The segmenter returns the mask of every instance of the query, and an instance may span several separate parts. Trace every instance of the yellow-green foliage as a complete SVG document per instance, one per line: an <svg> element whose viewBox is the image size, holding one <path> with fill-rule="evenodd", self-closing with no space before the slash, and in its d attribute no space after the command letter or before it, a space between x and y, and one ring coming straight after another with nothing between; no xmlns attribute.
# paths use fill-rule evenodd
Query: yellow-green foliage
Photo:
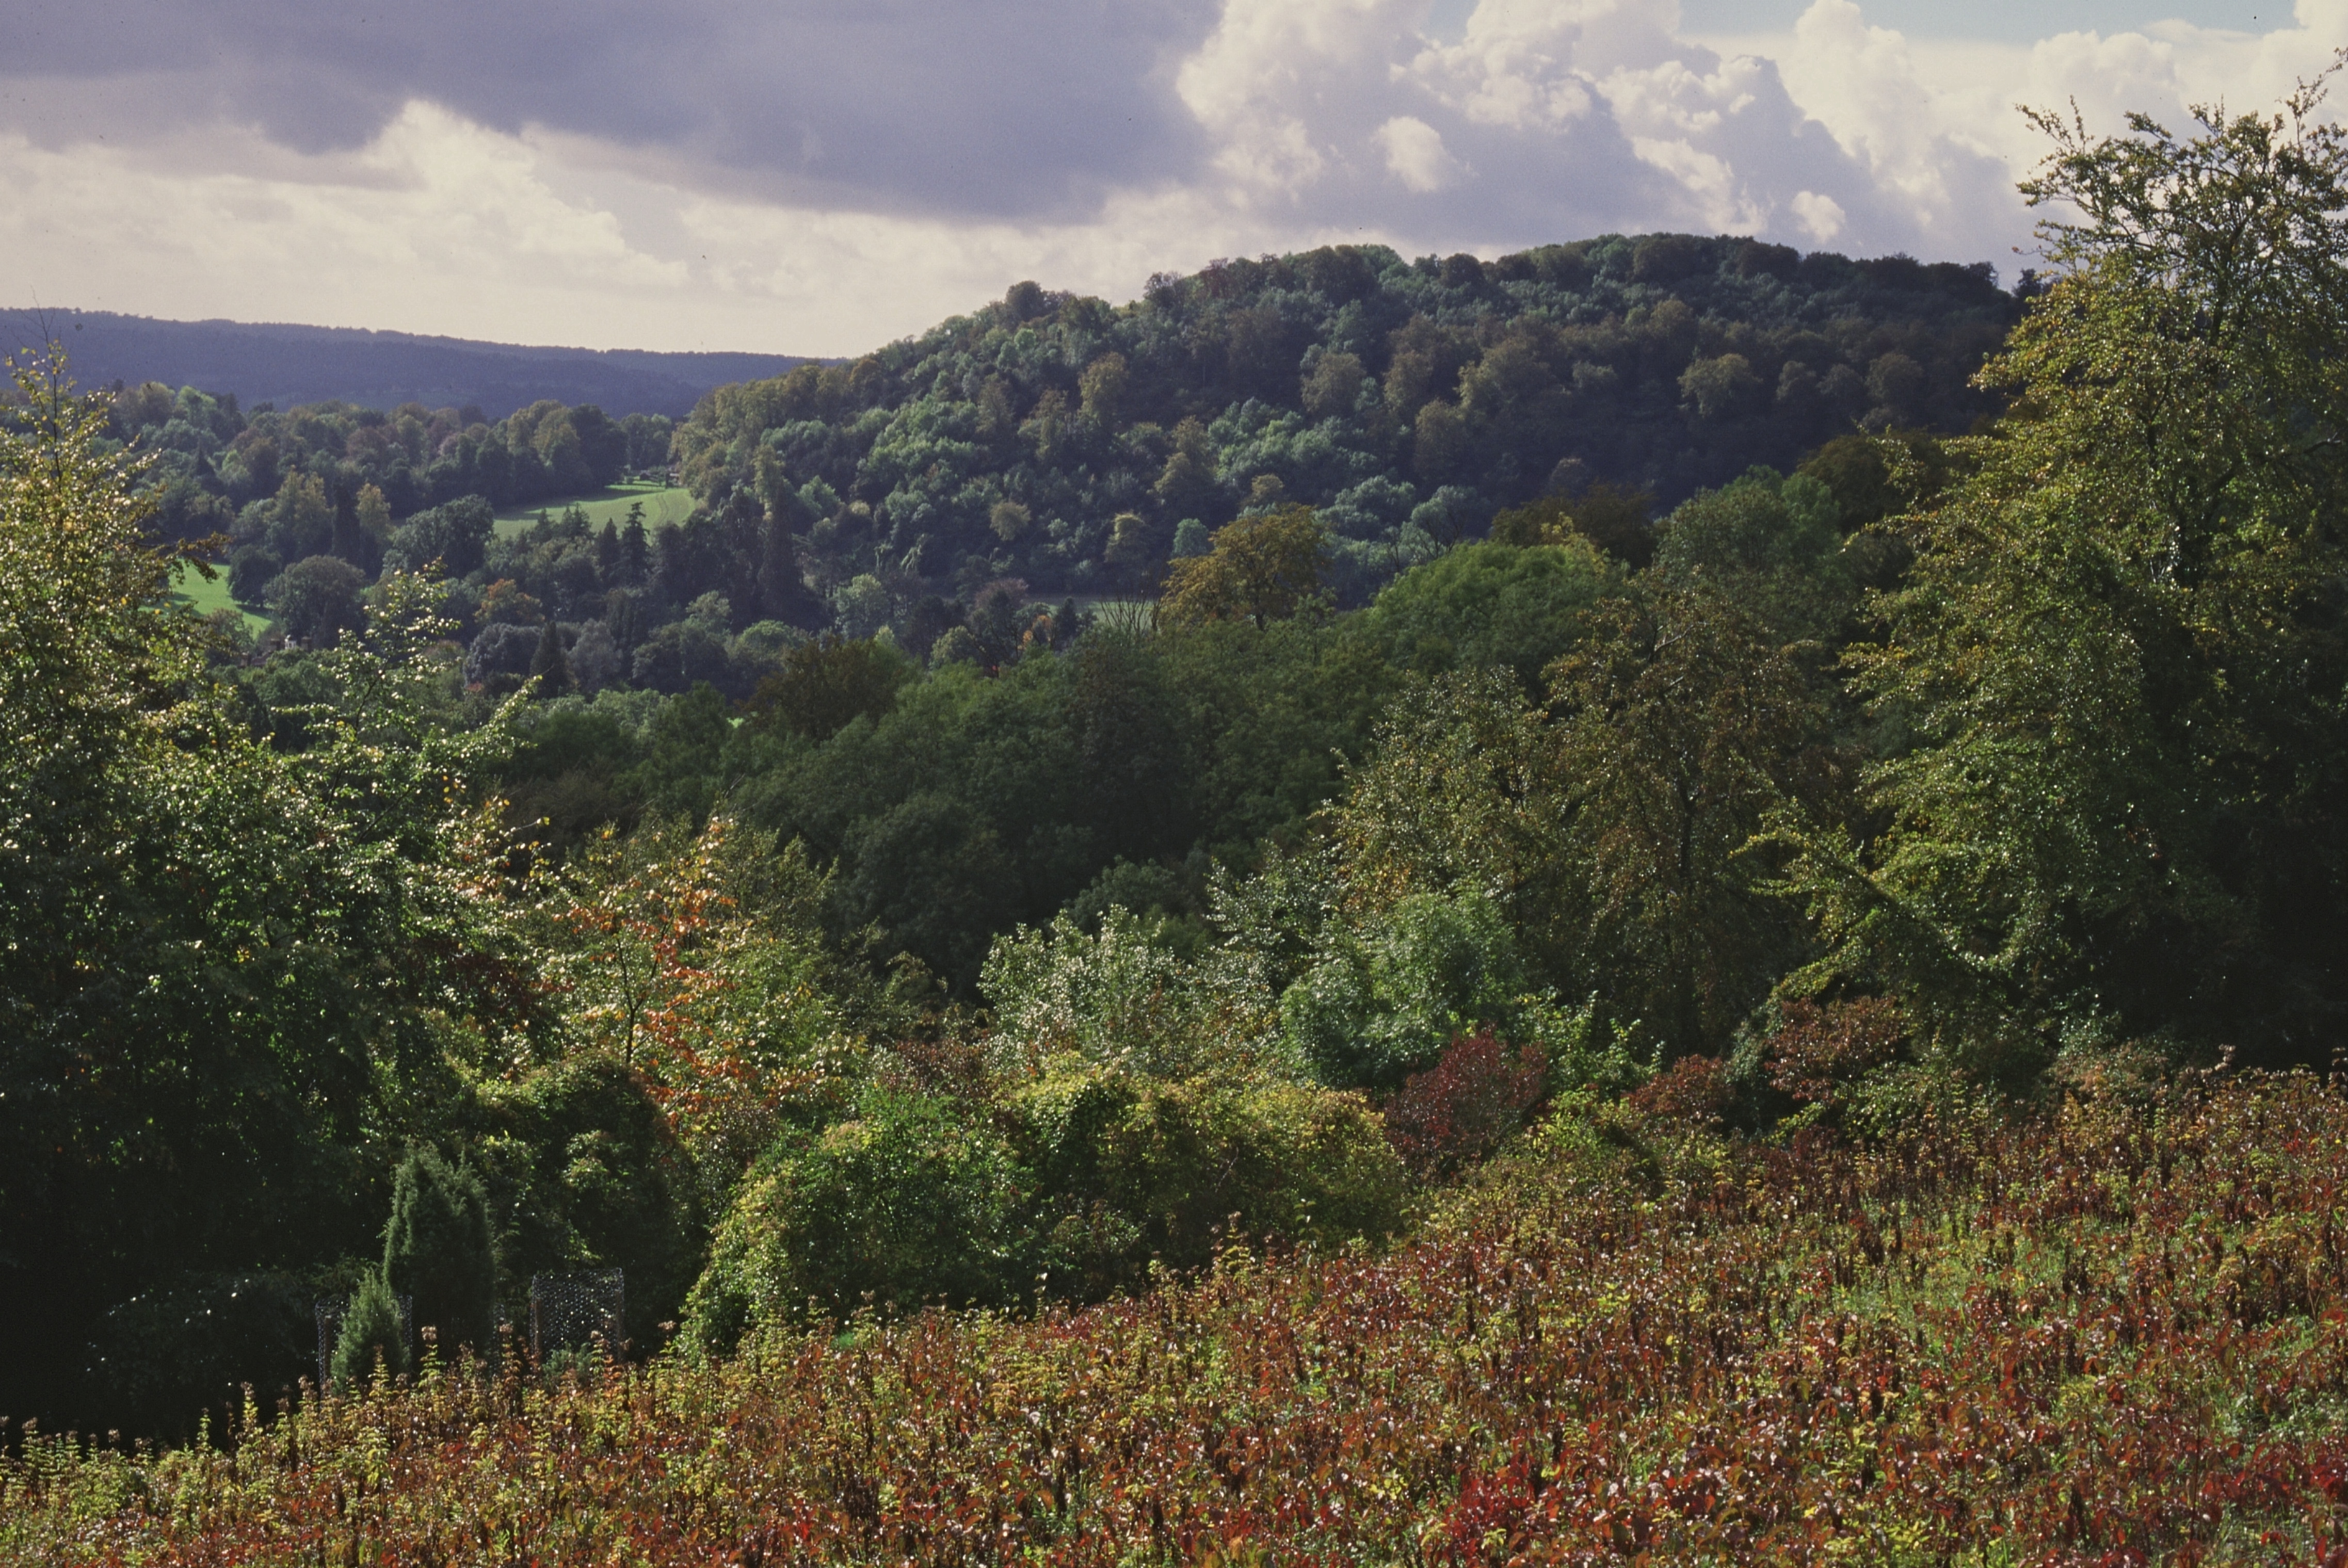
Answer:
<svg viewBox="0 0 2348 1568"><path fill-rule="evenodd" d="M807 1310L839 1317L867 1302L908 1308L939 1297L955 1306L1004 1302L1023 1287L1022 1178L1008 1147L981 1118L963 1116L950 1103L928 1095L874 1089L851 1117L812 1133L790 1132L778 1141L743 1183L715 1238L711 1261L686 1304L685 1337L705 1350L729 1348L747 1327L798 1318Z"/></svg>
<svg viewBox="0 0 2348 1568"><path fill-rule="evenodd" d="M1383 1238L1402 1220L1406 1176L1376 1117L1360 1097L1313 1086L1211 1075L1167 1081L1068 1059L1018 1093L1012 1103L1045 1194L1046 1265L1078 1273L1064 1288L1089 1296L1138 1282L1153 1258L1179 1267L1203 1264L1225 1231L1292 1243L1339 1244L1358 1236Z"/></svg>
<svg viewBox="0 0 2348 1568"><path fill-rule="evenodd" d="M781 1137L747 1180L716 1236L711 1263L686 1306L686 1337L705 1350L728 1349L747 1328L816 1314L842 1317L866 1302L907 1308L931 1299L992 1305L1022 1300L1036 1290L1093 1298L1145 1283L1154 1264L1189 1268L1209 1262L1220 1237L1333 1245L1390 1235L1403 1219L1407 1178L1375 1115L1359 1097L1313 1087L1216 1074L1169 1081L1067 1057L992 1108L902 1090L869 1090L849 1119Z"/></svg>
<svg viewBox="0 0 2348 1568"><path fill-rule="evenodd" d="M1263 514L1243 517L1213 533L1209 555L1173 561L1159 610L1159 622L1170 627L1190 626L1215 620L1251 619L1257 626L1292 615L1318 590L1326 547L1326 531L1310 507L1290 504Z"/></svg>

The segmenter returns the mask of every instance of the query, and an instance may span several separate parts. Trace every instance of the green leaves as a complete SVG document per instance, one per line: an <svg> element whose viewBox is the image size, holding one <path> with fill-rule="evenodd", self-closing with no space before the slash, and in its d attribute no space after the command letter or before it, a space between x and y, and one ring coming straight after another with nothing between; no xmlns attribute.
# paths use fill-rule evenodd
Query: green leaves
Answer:
<svg viewBox="0 0 2348 1568"><path fill-rule="evenodd" d="M451 1164L427 1145L412 1147L394 1175L390 1219L386 1229L382 1277L391 1287L414 1298L417 1324L436 1327L448 1355L466 1346L483 1355L490 1348L496 1280L486 1194L478 1176L462 1164Z"/></svg>
<svg viewBox="0 0 2348 1568"><path fill-rule="evenodd" d="M1530 987L1509 923L1490 898L1471 891L1454 895L1415 893L1364 918L1328 930L1319 959L1282 992L1280 1006L1283 1031L1298 1051L1329 1082L1342 1087L1397 1085L1407 1071L1429 1066L1454 1038L1491 1026L1516 1036L1531 1010Z"/></svg>
<svg viewBox="0 0 2348 1568"><path fill-rule="evenodd" d="M1832 975L1922 997L1944 1046L2027 1068L2068 1028L2170 1034L2180 1042L2240 1041L2279 1059L2305 1058L2344 999L2332 962L2348 912L2328 893L2348 860L2340 702L2348 667L2342 630L2340 510L2348 485L2334 434L2347 418L2348 142L2312 118L2321 90L2302 87L2275 117L2202 118L2200 135L2182 142L2139 116L2127 136L2099 138L2042 116L2057 146L2028 195L2079 211L2041 231L2065 271L1982 376L2016 395L2014 410L1992 435L1952 445L1962 480L1892 526L1916 555L1908 581L1876 603L1885 631L1849 656L1852 676L1889 733L1913 736L1869 781L1887 828L1864 852L1861 885L1815 858L1802 874L1828 925L1843 932Z"/></svg>
<svg viewBox="0 0 2348 1568"><path fill-rule="evenodd" d="M133 471L99 443L99 412L27 374L25 408L0 437L0 1252L18 1262L0 1278L0 1334L35 1351L0 1363L0 1404L102 1416L118 1391L83 1381L77 1348L108 1309L173 1278L303 1270L372 1247L382 1216L369 1191L417 1122L443 1115L458 1093L451 1034L499 1032L530 1007L489 868L494 842L467 793L479 765L505 747L502 719L467 735L449 733L440 635L419 582L395 576L383 585L365 637L313 658L299 752L283 754L253 738L236 692L207 669L208 632L167 596L166 559L147 548Z"/></svg>
<svg viewBox="0 0 2348 1568"><path fill-rule="evenodd" d="M1800 803L1832 815L1836 781L1820 694L1752 612L1705 583L1605 606L1582 650L1559 662L1551 680L1561 723L1550 762L1566 823L1566 851L1581 902L1574 917L1583 972L1618 1009L1660 1032L1672 1053L1716 1049L1802 949L1804 934L1759 887L1768 866L1753 852L1770 814Z"/></svg>

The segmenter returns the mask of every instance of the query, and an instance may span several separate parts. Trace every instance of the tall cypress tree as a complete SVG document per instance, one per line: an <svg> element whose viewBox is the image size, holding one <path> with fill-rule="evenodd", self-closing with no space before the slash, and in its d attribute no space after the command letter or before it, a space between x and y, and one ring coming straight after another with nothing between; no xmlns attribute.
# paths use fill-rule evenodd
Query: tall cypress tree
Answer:
<svg viewBox="0 0 2348 1568"><path fill-rule="evenodd" d="M619 580L629 587L642 586L650 571L651 549L643 515L643 504L639 501L631 504L625 523L619 535Z"/></svg>

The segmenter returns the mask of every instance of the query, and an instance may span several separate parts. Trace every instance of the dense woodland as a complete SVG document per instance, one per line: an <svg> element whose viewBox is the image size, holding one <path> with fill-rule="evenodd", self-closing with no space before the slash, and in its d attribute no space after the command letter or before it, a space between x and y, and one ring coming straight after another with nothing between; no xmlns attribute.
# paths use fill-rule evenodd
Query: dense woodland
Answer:
<svg viewBox="0 0 2348 1568"><path fill-rule="evenodd" d="M18 378L0 509L0 1409L170 1440L250 1382L242 1481L26 1439L7 1527L65 1561L171 1560L180 1519L264 1553L493 1553L492 1528L643 1554L1187 1561L1245 1548L1356 1562L1771 1553L1938 1562L1993 1541L2065 1562L2263 1539L2309 1557L2338 1540L2343 1272L2337 1088L2255 1076L2331 1062L2345 1003L2347 147L2292 110L2099 139L2050 120L2046 283L1666 236L1425 264L1338 250L1162 281L1124 311L1030 291L878 356L716 394L669 438L702 507L673 534L602 539L560 516L497 539L485 500L383 484L537 439L427 421L362 485L354 446L263 414L187 471L124 435L195 426L193 395L78 398L36 366ZM264 419L283 472L235 510L242 549L268 549L314 478L326 520L393 512L281 570L341 561L348 617L266 655L170 598L194 561L170 485L224 486ZM568 1384L501 1342L537 1270L623 1268L625 1367ZM733 1422L726 1452L556 1505L535 1493L623 1428L663 1456ZM500 1421L532 1478L438 1535L448 1456ZM256 1413L304 1375L318 1297L349 1301L328 1395L273 1427ZM371 1513L331 1468L365 1430L418 1489ZM904 1473L876 1419L1024 1471L1003 1496L963 1458ZM1130 1382L1134 1404L1090 1410L1092 1378Z"/></svg>
<svg viewBox="0 0 2348 1568"><path fill-rule="evenodd" d="M1159 279L1127 308L1019 284L998 304L850 365L816 366L712 394L679 428L675 448L687 483L720 515L736 505L786 518L804 541L806 576L832 600L866 577L899 606L935 583L969 597L992 579L1016 578L1055 596L1147 589L1166 557L1200 554L1209 531L1244 511L1285 502L1313 505L1330 533L1326 583L1343 603L1356 603L1397 571L1485 531L1495 510L1601 480L1674 502L1761 463L1778 465L1859 425L1964 429L1997 404L1969 380L2018 313L1988 266L1921 265L1903 256L1858 261L1743 240L1660 234L1552 246L1484 261L1467 255L1407 262L1382 247L1338 247Z"/></svg>
<svg viewBox="0 0 2348 1568"><path fill-rule="evenodd" d="M551 624L576 685L747 694L798 633L875 634L923 661L959 626L950 655L996 665L1049 608L1155 594L1169 559L1200 555L1214 527L1284 505L1312 505L1328 534L1319 584L1339 607L1359 606L1399 572L1488 532L1496 512L1541 498L1616 489L1655 507L1860 429L1964 430L1998 403L1970 380L2036 282L2002 292L1989 269L1797 251L1743 240L1660 234L1549 247L1487 263L1465 255L1410 262L1375 246L1218 263L1193 278L1160 278L1129 307L1016 285L1002 302L866 358L719 389L684 422L541 402L492 423L472 409L318 405L244 415L232 400L151 383L115 392L108 436L153 456L154 528L170 538L225 537L232 589L284 635L315 647L358 622L360 592L383 568L442 567L448 611L490 686L520 679ZM657 471L675 471L700 503L683 525L592 527L560 507L524 540L493 538L490 513Z"/></svg>

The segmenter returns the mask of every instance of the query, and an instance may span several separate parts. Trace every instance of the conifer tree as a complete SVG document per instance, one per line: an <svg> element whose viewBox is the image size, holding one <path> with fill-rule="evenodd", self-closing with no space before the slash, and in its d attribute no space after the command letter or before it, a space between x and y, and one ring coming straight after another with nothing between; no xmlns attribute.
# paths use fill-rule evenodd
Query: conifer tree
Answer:
<svg viewBox="0 0 2348 1568"><path fill-rule="evenodd" d="M550 621L542 631L529 671L530 677L536 682L535 694L542 700L574 691L576 683L566 655L563 632L559 625Z"/></svg>
<svg viewBox="0 0 2348 1568"><path fill-rule="evenodd" d="M362 1384L371 1376L379 1358L389 1372L402 1375L411 1368L410 1349L397 1296L381 1274L370 1274L353 1296L345 1314L331 1362L332 1381L345 1390Z"/></svg>
<svg viewBox="0 0 2348 1568"><path fill-rule="evenodd" d="M635 502L631 504L624 526L620 531L619 570L620 580L628 586L642 586L650 569L651 550L643 515L643 503Z"/></svg>
<svg viewBox="0 0 2348 1568"><path fill-rule="evenodd" d="M413 1296L417 1322L437 1327L444 1346L488 1344L494 1306L494 1262L484 1189L470 1170L448 1163L428 1146L413 1148L396 1175L391 1219L386 1228L383 1273L390 1289Z"/></svg>

